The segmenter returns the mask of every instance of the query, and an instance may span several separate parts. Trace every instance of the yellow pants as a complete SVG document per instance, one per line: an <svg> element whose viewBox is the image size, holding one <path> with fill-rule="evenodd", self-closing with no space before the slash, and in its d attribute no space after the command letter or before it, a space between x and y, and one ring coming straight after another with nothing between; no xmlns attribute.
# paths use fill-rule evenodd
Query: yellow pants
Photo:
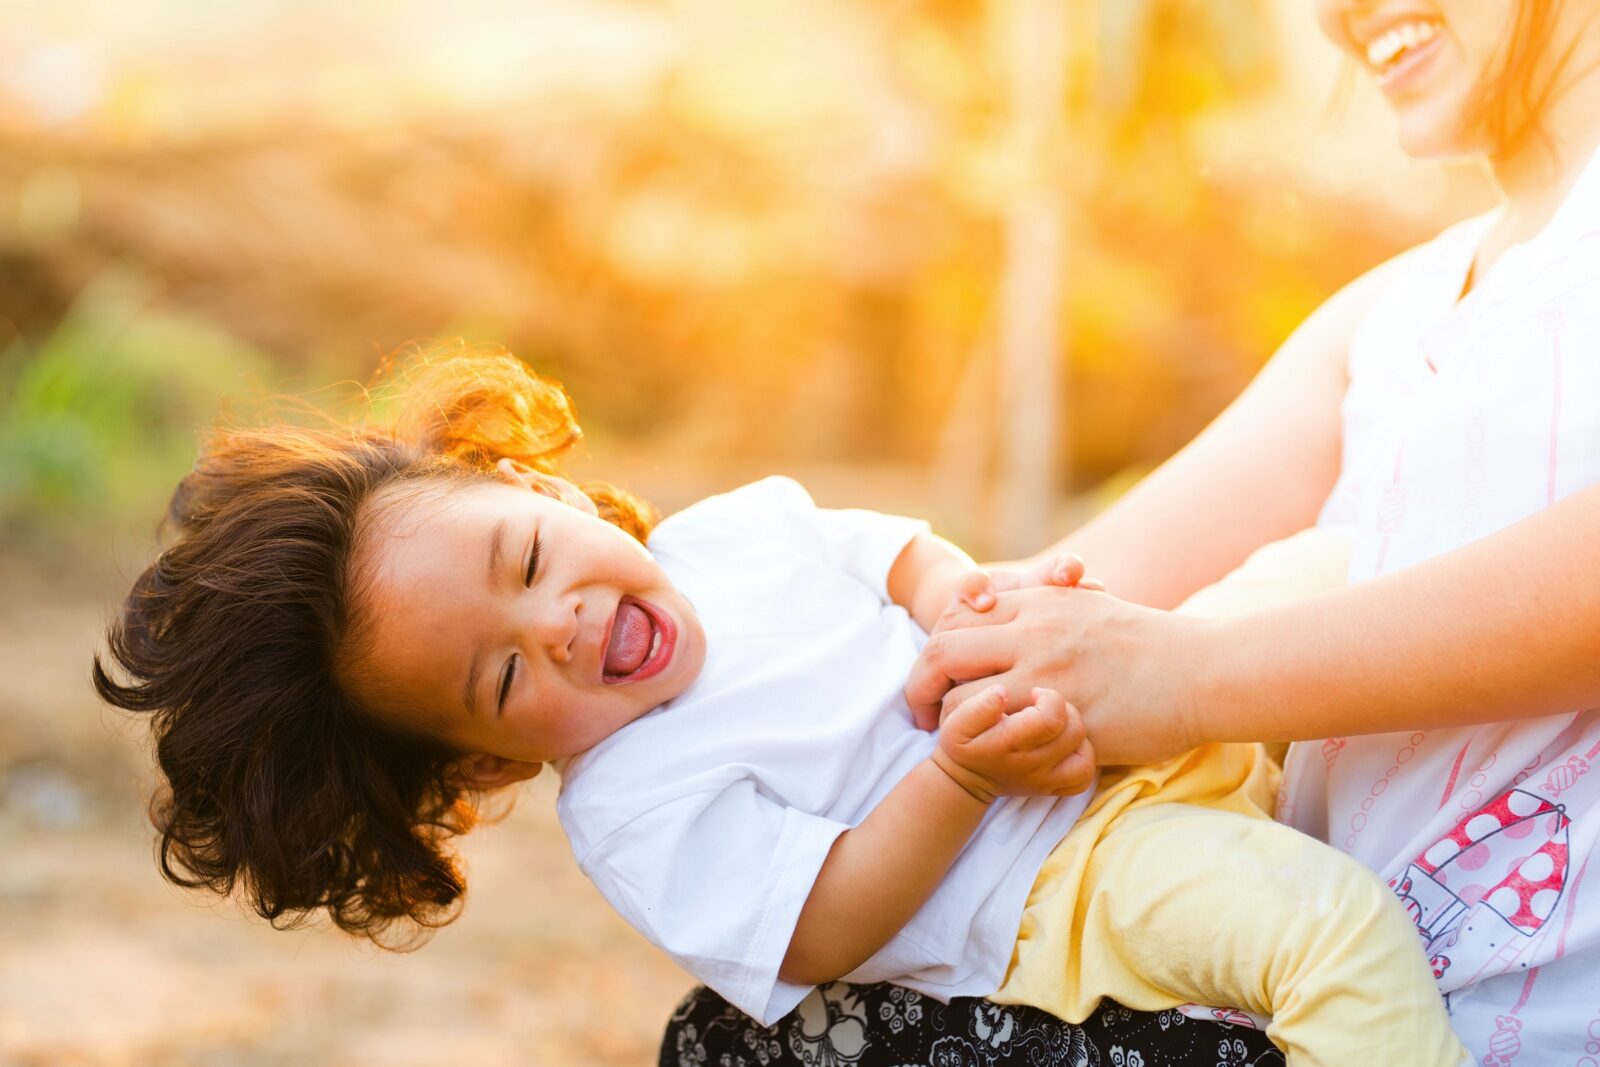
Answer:
<svg viewBox="0 0 1600 1067"><path fill-rule="evenodd" d="M1090 808L1047 859L1029 896L1008 977L992 1000L1035 1005L1073 1023L1088 1017L1103 996L1140 1010L1163 1010L1186 1002L1241 1008L1273 1018L1267 1033L1287 1054L1290 1067L1376 1065L1459 1067L1468 1056L1453 1034L1413 926L1398 901L1373 873L1346 855L1270 819L1278 769L1261 745L1207 745L1166 762L1105 774ZM1182 610L1217 616L1243 613L1343 583L1344 544L1314 530L1265 549L1228 578L1193 598Z"/></svg>

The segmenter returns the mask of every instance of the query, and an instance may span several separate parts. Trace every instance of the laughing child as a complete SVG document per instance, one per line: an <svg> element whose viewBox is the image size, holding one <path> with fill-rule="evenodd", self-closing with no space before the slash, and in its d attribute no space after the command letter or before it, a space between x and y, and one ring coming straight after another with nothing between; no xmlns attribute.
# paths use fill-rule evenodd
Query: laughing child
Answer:
<svg viewBox="0 0 1600 1067"><path fill-rule="evenodd" d="M649 508L615 488L567 481L555 461L579 436L566 394L507 354L464 354L411 367L390 420L317 431L282 426L215 433L171 499L165 550L137 580L107 643L121 680L97 657L94 682L109 703L150 714L166 785L155 808L163 874L181 885L242 892L269 921L289 923L322 909L348 932L385 940L450 921L466 888L447 841L471 826L476 797L554 767L563 780L557 810L580 866L631 925L732 1002L767 1023L790 1011L813 985L837 979L898 982L939 997L995 995L1080 1021L1103 995L1147 1011L1192 1002L1235 1005L1273 1017L1269 1033L1297 1064L1463 1062L1410 924L1390 893L1355 862L1268 819L1273 768L1257 745L1208 746L1163 764L1103 774L1093 795L1093 755L1075 710L1052 690L1013 695L994 686L948 710L936 733L916 727L902 690L923 642L946 612L990 610L1011 587L1079 582L1082 566L1066 558L987 576L922 522L865 511L820 510L796 482L774 477L698 503L654 526ZM1284 574L1315 571L1300 558Z"/></svg>

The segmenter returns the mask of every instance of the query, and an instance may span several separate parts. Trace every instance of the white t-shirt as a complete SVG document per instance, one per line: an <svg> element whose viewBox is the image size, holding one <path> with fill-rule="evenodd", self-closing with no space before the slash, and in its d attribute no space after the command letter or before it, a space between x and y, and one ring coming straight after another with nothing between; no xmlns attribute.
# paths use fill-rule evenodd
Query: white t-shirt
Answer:
<svg viewBox="0 0 1600 1067"><path fill-rule="evenodd" d="M1600 1064L1600 883L1586 877L1600 831L1600 711L1590 709L1519 721L1298 743L1288 756L1278 818L1347 852L1387 879L1415 919L1462 1040L1487 1064ZM1353 542L1352 582L1387 573L1486 536L1600 481L1600 160L1597 156L1546 229L1531 241L1508 250L1462 302L1455 300L1491 215L1461 223L1413 252L1353 336L1343 417L1343 470L1318 524L1348 530Z"/></svg>
<svg viewBox="0 0 1600 1067"><path fill-rule="evenodd" d="M671 580L693 605L705 630L708 654L701 675L682 693L563 766L558 813L581 869L630 923L692 974L764 1024L791 1011L810 989L777 978L799 914L835 837L859 822L935 746L935 736L914 728L902 691L925 635L903 609L889 602L885 584L892 562L925 523L866 511L818 509L797 482L772 477L696 504L660 523L648 545ZM1004 798L997 801L930 899L888 944L847 978L863 982L892 980L940 998L993 992L1008 966L1026 898L1043 860L1088 803L1088 792L1071 798Z"/></svg>

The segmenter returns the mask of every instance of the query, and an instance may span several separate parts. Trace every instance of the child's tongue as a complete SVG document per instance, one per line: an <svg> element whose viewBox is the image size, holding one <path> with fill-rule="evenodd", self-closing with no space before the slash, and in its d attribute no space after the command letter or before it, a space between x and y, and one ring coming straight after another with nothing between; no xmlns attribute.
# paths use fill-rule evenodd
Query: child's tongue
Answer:
<svg viewBox="0 0 1600 1067"><path fill-rule="evenodd" d="M652 627L646 612L634 603L625 601L620 605L613 625L609 644L605 654L604 671L608 676L623 676L638 670L648 655L652 639Z"/></svg>

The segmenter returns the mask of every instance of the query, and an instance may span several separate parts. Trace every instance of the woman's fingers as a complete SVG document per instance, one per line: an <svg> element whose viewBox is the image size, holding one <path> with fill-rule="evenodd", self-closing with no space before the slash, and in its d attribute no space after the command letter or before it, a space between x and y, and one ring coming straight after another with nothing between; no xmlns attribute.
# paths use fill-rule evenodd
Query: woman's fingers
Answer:
<svg viewBox="0 0 1600 1067"><path fill-rule="evenodd" d="M940 723L942 704L918 706L913 704L911 708L913 724L917 729L927 732L933 731L939 728Z"/></svg>
<svg viewBox="0 0 1600 1067"><path fill-rule="evenodd" d="M931 636L911 670L905 688L905 695L917 725L927 728L937 725L942 707L945 696L959 680L987 677L1000 674L1011 667L1018 652L1014 640L999 625L945 630ZM975 691L969 689L962 698L973 696Z"/></svg>
<svg viewBox="0 0 1600 1067"><path fill-rule="evenodd" d="M997 576L990 575L991 581L997 583L993 588L996 595L996 602L989 608L981 611L971 610L964 603L958 602L945 612L937 622L935 632L939 633L955 630L1001 625L1015 618L1017 614L1017 606L1013 600L1015 592L999 587L1005 583Z"/></svg>
<svg viewBox="0 0 1600 1067"><path fill-rule="evenodd" d="M1033 688L1050 688L1071 699L1094 740L1094 757L1116 764L1155 761L1175 754L1196 743L1194 694L1188 680L1201 671L1220 635L1215 622L1128 604L1102 592L1089 591L1080 584L1076 589L1037 588L998 593L996 606L986 613L958 611L952 625L936 633L910 672L905 693L922 724L932 728L942 707L952 708L989 684L1003 684L1016 703L1030 702Z"/></svg>

